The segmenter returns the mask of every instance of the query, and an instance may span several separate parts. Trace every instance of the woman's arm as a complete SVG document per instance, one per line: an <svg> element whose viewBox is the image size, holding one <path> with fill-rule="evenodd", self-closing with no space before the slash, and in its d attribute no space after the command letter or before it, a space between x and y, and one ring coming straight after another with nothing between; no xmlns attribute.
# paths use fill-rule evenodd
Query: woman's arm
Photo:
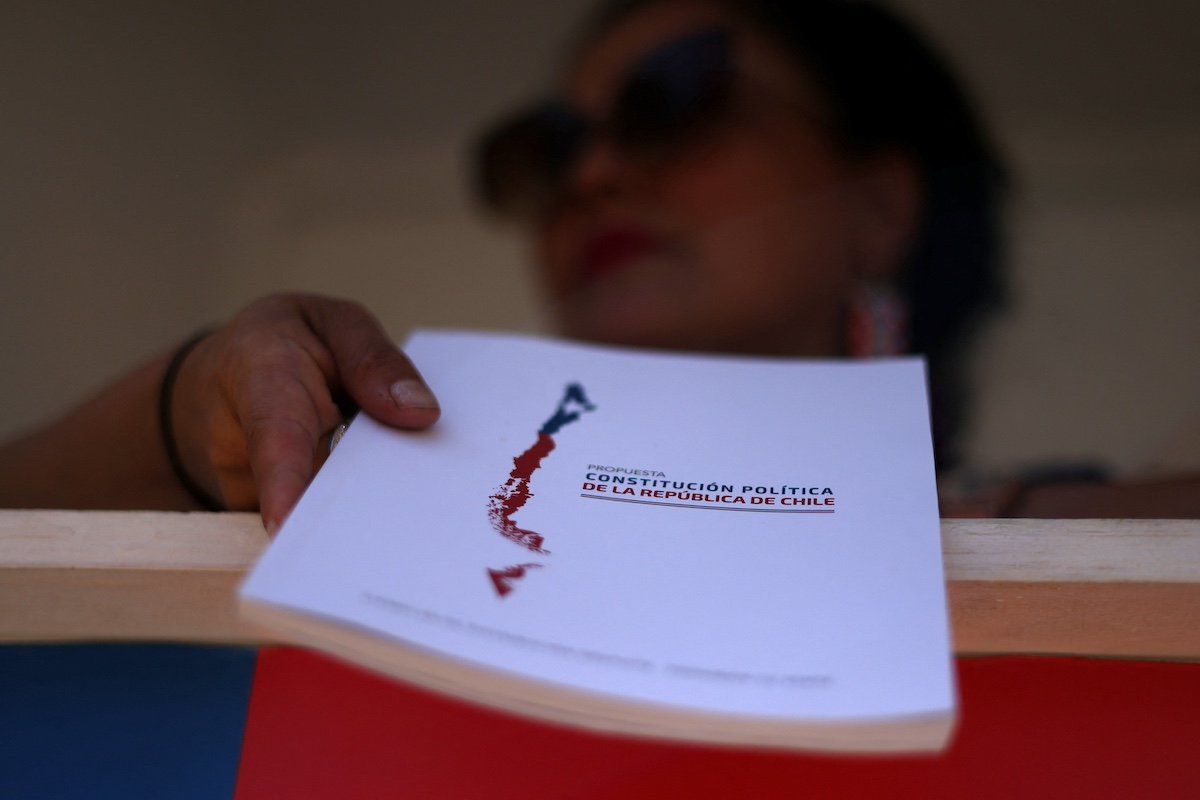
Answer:
<svg viewBox="0 0 1200 800"><path fill-rule="evenodd" d="M1200 518L1200 475L1186 475L1168 479L1111 484L1095 483L1076 483L1052 484L1029 488L1012 510L1011 516L1033 518L1182 518L1189 519Z"/></svg>
<svg viewBox="0 0 1200 800"><path fill-rule="evenodd" d="M436 400L409 360L395 347L374 317L357 303L307 295L281 295L258 300L190 350L179 367L170 401L174 440L186 475L205 493L229 509L260 509L268 529L281 523L325 457L322 441L343 418L342 406L355 405L385 424L413 430L430 426L439 416ZM163 356L127 375L59 421L0 448L0 505L14 507L190 509L200 505L182 488L169 463L159 425L159 396L170 355Z"/></svg>
<svg viewBox="0 0 1200 800"><path fill-rule="evenodd" d="M157 405L158 391L169 356L161 356L125 376L54 423L0 447L0 506L33 508L124 509L188 509L199 508L171 473L159 431Z"/></svg>

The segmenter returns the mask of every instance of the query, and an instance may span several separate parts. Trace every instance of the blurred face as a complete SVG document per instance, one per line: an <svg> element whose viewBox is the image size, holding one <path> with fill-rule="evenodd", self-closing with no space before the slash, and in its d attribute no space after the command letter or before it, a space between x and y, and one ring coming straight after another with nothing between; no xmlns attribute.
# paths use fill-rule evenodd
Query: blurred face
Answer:
<svg viewBox="0 0 1200 800"><path fill-rule="evenodd" d="M574 337L613 343L711 351L834 355L841 351L846 300L868 269L879 269L863 251L864 208L860 168L843 157L824 129L827 111L817 90L777 45L717 7L702 2L663 2L629 15L580 53L565 87L568 104L590 119L607 120L634 67L665 46L718 26L730 32L737 73L727 114L651 160L625 151L612 137L594 136L577 156L554 203L543 212L535 232L544 290L563 333Z"/></svg>

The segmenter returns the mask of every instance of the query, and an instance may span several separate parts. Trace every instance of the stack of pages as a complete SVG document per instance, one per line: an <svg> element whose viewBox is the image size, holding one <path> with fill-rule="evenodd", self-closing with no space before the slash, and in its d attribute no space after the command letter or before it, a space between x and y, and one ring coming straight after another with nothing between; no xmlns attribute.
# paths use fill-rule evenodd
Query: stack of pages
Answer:
<svg viewBox="0 0 1200 800"><path fill-rule="evenodd" d="M850 751L917 751L943 748L954 724L955 702L924 372L920 359L853 362L683 356L479 333L420 332L404 346L442 403L442 419L426 433L398 432L360 414L242 588L243 613L286 640L304 644L432 690L536 718L609 732L732 745Z"/></svg>

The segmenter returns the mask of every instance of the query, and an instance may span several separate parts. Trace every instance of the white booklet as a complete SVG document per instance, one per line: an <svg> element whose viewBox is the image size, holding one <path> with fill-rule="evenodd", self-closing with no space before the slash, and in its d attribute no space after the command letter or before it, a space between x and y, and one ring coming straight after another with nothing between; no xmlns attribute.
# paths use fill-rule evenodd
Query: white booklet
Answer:
<svg viewBox="0 0 1200 800"><path fill-rule="evenodd" d="M942 568L939 523L923 363L915 358L863 362L691 356L573 344L518 336L460 332L418 332L404 347L442 403L442 419L427 433L397 432L360 413L240 591L244 613L286 640L306 644L427 688L525 715L604 731L714 743L856 751L927 750L943 747L953 726L956 704Z"/></svg>

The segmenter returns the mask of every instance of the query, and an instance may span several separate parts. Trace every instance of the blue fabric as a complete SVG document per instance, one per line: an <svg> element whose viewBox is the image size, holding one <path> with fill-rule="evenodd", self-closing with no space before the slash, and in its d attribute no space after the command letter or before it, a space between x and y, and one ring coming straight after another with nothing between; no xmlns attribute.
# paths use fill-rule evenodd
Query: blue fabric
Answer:
<svg viewBox="0 0 1200 800"><path fill-rule="evenodd" d="M117 798L226 799L233 795L256 653L247 648L112 644L88 645L0 646L0 798L48 800L62 798Z"/></svg>

